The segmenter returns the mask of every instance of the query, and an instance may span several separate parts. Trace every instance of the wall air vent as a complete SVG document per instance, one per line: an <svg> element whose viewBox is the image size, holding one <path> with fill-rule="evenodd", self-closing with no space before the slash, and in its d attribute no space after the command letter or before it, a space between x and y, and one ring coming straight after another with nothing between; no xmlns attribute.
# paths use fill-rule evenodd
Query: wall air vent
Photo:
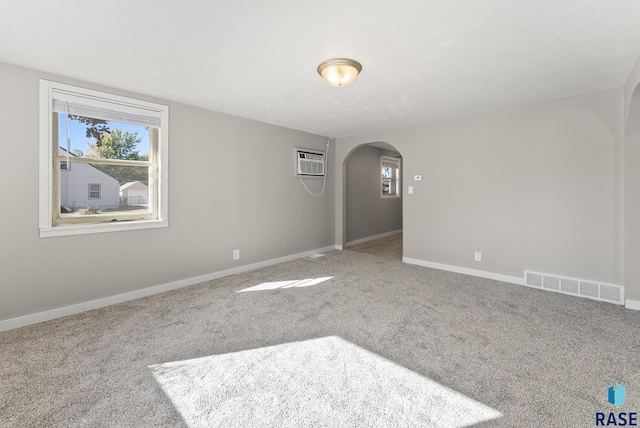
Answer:
<svg viewBox="0 0 640 428"><path fill-rule="evenodd" d="M294 172L294 177L323 177L325 174L325 153L321 151L298 148L294 148L295 157Z"/></svg>
<svg viewBox="0 0 640 428"><path fill-rule="evenodd" d="M535 272L529 271L524 271L525 281L525 285L531 287L602 301L621 305L625 305L624 292L624 286L602 283L598 282Z"/></svg>

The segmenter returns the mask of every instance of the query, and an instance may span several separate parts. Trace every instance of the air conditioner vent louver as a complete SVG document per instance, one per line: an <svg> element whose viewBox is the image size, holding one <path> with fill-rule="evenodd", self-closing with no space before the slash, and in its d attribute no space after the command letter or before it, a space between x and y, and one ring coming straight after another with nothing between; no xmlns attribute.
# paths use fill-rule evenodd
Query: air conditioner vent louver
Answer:
<svg viewBox="0 0 640 428"><path fill-rule="evenodd" d="M524 271L525 285L532 287L596 300L623 305L625 304L624 295L624 287L619 285L608 284L585 280L541 273L537 272Z"/></svg>
<svg viewBox="0 0 640 428"><path fill-rule="evenodd" d="M322 152L316 152L303 149L296 149L296 176L309 176L322 177L325 173L325 154Z"/></svg>

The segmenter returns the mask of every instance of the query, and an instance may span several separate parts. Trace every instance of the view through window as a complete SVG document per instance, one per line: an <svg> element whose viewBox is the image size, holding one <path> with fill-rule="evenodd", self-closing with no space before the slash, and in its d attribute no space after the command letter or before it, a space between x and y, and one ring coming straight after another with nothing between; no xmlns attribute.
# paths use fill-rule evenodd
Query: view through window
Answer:
<svg viewBox="0 0 640 428"><path fill-rule="evenodd" d="M65 233L51 233L53 229L84 233L142 227L160 227L165 225L140 226L141 222L166 222L167 194L166 187L167 129L168 107L47 81L41 81L41 166L40 224L41 236L51 236ZM113 226L119 222L129 222L128 226ZM44 163L44 153L48 153L48 161ZM44 195L45 188L50 194ZM98 225L106 226L97 230Z"/></svg>
<svg viewBox="0 0 640 428"><path fill-rule="evenodd" d="M400 163L400 159L385 156L381 156L381 197L399 197L400 195L399 191Z"/></svg>

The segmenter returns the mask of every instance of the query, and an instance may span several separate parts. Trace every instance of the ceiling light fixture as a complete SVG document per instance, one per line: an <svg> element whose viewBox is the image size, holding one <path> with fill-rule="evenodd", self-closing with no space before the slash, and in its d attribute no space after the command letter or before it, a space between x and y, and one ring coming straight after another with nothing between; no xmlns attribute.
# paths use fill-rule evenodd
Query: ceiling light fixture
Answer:
<svg viewBox="0 0 640 428"><path fill-rule="evenodd" d="M336 58L324 61L318 66L317 70L324 80L331 85L340 87L345 86L351 83L361 71L362 67L360 63L354 60L345 58Z"/></svg>

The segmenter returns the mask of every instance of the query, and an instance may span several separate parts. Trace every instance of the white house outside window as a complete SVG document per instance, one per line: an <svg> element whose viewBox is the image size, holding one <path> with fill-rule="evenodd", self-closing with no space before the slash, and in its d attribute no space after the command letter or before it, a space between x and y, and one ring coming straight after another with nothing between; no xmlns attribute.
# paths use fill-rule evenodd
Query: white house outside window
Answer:
<svg viewBox="0 0 640 428"><path fill-rule="evenodd" d="M39 221L41 237L126 230L132 229L167 226L167 165L168 107L157 104L42 80L40 84L40 209ZM133 205L126 189L135 188L139 196Z"/></svg>

